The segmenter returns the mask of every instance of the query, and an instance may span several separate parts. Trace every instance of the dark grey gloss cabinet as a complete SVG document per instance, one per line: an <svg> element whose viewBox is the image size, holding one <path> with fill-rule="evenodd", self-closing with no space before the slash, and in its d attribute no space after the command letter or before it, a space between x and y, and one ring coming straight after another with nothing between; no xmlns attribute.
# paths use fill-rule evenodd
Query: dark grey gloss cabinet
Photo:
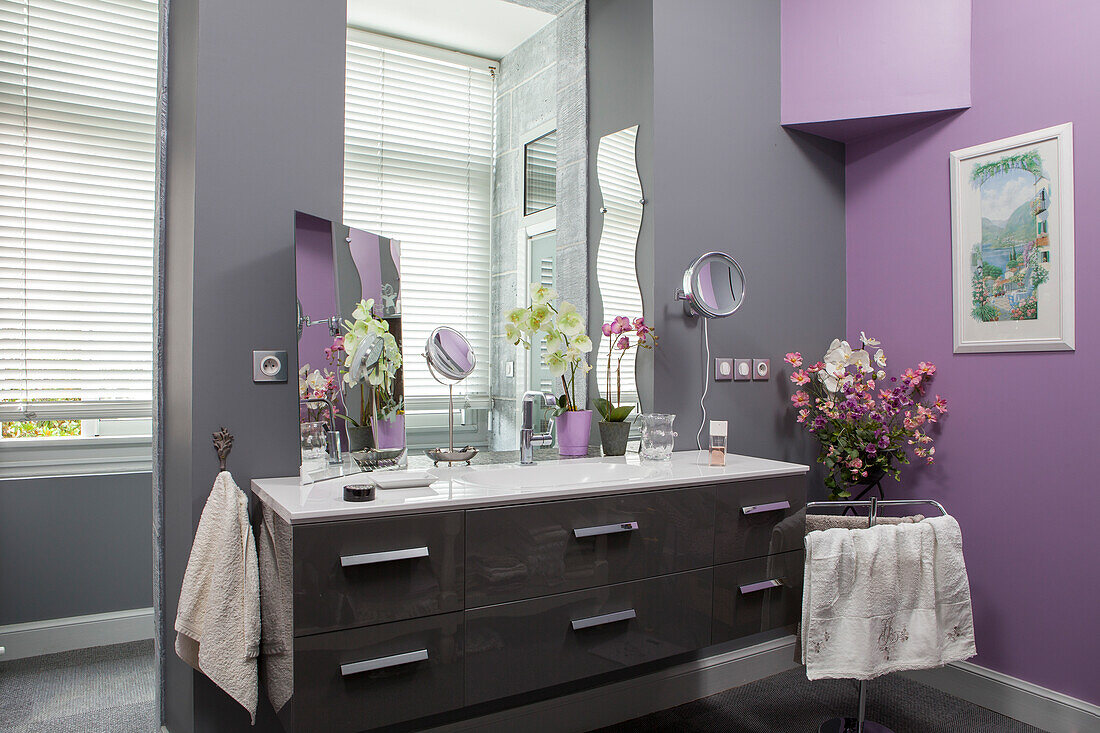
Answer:
<svg viewBox="0 0 1100 733"><path fill-rule="evenodd" d="M467 548L466 589L467 606L479 606L622 582L711 565L714 539L714 488L694 488L466 511Z"/></svg>
<svg viewBox="0 0 1100 733"><path fill-rule="evenodd" d="M711 569L700 570L493 606L466 612L467 655L466 660L466 699L468 705L534 690L689 652L706 646L710 643Z"/></svg>
<svg viewBox="0 0 1100 733"><path fill-rule="evenodd" d="M438 722L475 714L467 708L551 688L694 653L707 646L794 624L800 613L805 476L792 476L622 493L579 499L564 497L537 503L289 524L267 503L255 515L261 582L261 679L286 733L352 733L394 725L412 731L429 715Z"/></svg>

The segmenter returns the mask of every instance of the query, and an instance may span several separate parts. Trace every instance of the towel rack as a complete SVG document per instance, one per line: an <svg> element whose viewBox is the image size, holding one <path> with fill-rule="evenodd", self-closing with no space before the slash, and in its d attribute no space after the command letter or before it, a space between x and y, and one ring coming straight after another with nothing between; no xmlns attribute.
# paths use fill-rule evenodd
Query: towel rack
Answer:
<svg viewBox="0 0 1100 733"><path fill-rule="evenodd" d="M866 680L859 680L858 718L833 718L826 721L819 726L819 733L893 733L890 729L881 724L865 720L866 692ZM940 502L929 499L897 500L878 499L873 496L868 500L815 501L806 503L807 509L821 507L843 507L847 508L868 507L868 527L874 526L878 516L879 506L900 506L929 505L935 507L944 515L949 514Z"/></svg>
<svg viewBox="0 0 1100 733"><path fill-rule="evenodd" d="M232 448L234 437L223 425L220 429L212 434L212 441L219 460L219 471L227 471L226 462Z"/></svg>

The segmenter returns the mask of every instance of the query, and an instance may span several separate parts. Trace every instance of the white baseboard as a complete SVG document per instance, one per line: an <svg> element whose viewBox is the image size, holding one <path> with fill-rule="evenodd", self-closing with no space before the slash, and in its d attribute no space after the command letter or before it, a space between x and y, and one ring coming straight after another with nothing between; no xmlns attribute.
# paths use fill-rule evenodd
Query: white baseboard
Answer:
<svg viewBox="0 0 1100 733"><path fill-rule="evenodd" d="M658 671L651 674L566 695L431 729L430 733L512 733L521 729L525 733L579 733L610 725L689 702L796 667L794 636L785 636L747 647L725 652Z"/></svg>
<svg viewBox="0 0 1100 733"><path fill-rule="evenodd" d="M959 662L941 668L901 673L910 678L1004 715L1053 733L1089 733L1100 730L1100 706L1095 705L969 662Z"/></svg>
<svg viewBox="0 0 1100 733"><path fill-rule="evenodd" d="M153 608L139 609L0 626L0 644L5 650L0 662L91 647L148 639L153 639Z"/></svg>

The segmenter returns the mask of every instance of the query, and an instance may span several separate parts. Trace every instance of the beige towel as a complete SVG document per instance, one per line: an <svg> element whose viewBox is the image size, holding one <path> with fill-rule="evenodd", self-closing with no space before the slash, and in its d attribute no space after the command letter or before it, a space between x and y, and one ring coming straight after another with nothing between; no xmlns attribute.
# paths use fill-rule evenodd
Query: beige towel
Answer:
<svg viewBox="0 0 1100 733"><path fill-rule="evenodd" d="M869 520L867 516L808 514L805 521L805 533L833 528L852 529L864 529L868 527ZM918 522L924 519L923 515L918 514L904 517L896 517L880 516L876 517L876 525L888 525Z"/></svg>
<svg viewBox="0 0 1100 733"><path fill-rule="evenodd" d="M247 499L227 471L222 471L218 476L202 513L183 580L175 627L177 634L175 649L180 658L205 675L248 710L254 725L258 699L257 661L260 638L259 586L256 547L248 516Z"/></svg>
<svg viewBox="0 0 1100 733"><path fill-rule="evenodd" d="M808 679L839 678L869 679L895 671L932 668L969 658L976 653L969 587L962 551L961 533L954 517L942 516L915 523L904 523L853 530L835 528L807 534L801 641L802 656Z"/></svg>

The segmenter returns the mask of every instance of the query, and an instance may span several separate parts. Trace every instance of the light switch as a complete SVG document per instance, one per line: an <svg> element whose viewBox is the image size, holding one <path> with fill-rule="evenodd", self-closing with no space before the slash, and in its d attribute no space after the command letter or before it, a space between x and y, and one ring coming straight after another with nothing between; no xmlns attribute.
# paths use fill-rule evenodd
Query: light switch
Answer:
<svg viewBox="0 0 1100 733"><path fill-rule="evenodd" d="M752 379L758 381L765 381L769 379L770 375L770 359L752 359Z"/></svg>
<svg viewBox="0 0 1100 733"><path fill-rule="evenodd" d="M749 381L752 377L752 360L748 359L734 358L734 381Z"/></svg>
<svg viewBox="0 0 1100 733"><path fill-rule="evenodd" d="M715 359L715 381L729 381L733 379L733 358L719 357Z"/></svg>

